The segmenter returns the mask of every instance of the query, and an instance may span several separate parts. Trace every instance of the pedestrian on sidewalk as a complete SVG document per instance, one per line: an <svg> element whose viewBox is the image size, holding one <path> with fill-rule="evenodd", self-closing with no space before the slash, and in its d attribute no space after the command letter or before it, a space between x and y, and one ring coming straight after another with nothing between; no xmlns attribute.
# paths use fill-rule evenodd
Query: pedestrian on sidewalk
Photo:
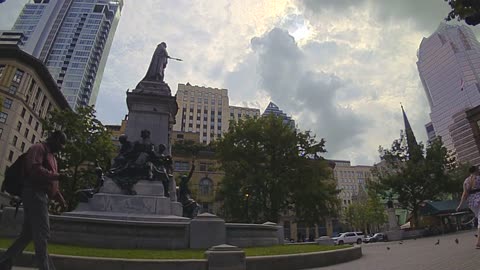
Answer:
<svg viewBox="0 0 480 270"><path fill-rule="evenodd" d="M32 145L27 152L23 165L24 175L24 179L22 195L24 214L24 219L21 232L19 236L15 241L0 258L0 270L11 270L14 258L20 255L29 243L33 240L35 251L36 262L40 270L50 270L55 269L48 254L48 242L50 231L48 208L49 199L56 200L65 206L65 201L59 189L59 180L60 176L58 172L57 162L54 154L62 150L67 140L65 133L59 131L55 131L47 138L46 142L42 142Z"/></svg>
<svg viewBox="0 0 480 270"><path fill-rule="evenodd" d="M472 211L477 219L478 219L480 212L480 180L478 167L472 165L469 169L470 176L465 179L463 186L463 193L459 204L456 210L458 212L465 201L467 201L469 207ZM480 249L480 237L477 237L476 249ZM480 226L477 224L477 231L478 229L477 235L480 235Z"/></svg>

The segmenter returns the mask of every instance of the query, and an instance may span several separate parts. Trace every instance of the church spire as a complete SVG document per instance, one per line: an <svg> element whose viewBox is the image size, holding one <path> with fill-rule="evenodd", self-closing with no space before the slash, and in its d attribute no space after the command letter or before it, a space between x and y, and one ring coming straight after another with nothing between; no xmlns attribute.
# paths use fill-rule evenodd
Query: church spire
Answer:
<svg viewBox="0 0 480 270"><path fill-rule="evenodd" d="M404 109L403 105L401 105L405 129L405 133L408 151L408 152L409 159L418 159L422 157L423 157L422 150L418 144L416 139L414 133Z"/></svg>

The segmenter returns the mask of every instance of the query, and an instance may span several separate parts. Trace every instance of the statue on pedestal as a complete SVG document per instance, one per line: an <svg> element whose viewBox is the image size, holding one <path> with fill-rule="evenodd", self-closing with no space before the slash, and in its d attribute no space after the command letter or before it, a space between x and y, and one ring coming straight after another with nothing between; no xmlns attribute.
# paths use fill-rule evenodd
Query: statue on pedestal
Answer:
<svg viewBox="0 0 480 270"><path fill-rule="evenodd" d="M180 61L182 61L181 59L175 58L169 56L167 50L166 51L167 46L165 42L161 42L157 47L152 57L149 67L145 76L141 81L155 81L164 82L164 72L167 65L169 59Z"/></svg>
<svg viewBox="0 0 480 270"><path fill-rule="evenodd" d="M195 169L194 161L192 161L192 166L188 176L186 175L181 176L181 181L179 185L179 202L182 203L183 211L183 215L184 217L193 218L198 215L198 211L200 207L196 201L191 197L191 193L188 187L188 184L192 176Z"/></svg>
<svg viewBox="0 0 480 270"><path fill-rule="evenodd" d="M165 196L169 196L168 188L170 181L172 169L172 160L170 156L166 156L162 153L166 150L164 145L159 145L159 152L155 151L155 145L150 140L150 131L142 129L141 134L142 141L136 141L132 146L125 136L121 136L121 141L122 146L118 155L114 160L114 164L108 175L126 194L133 195L137 193L133 190L133 186L140 180L161 181L164 186Z"/></svg>

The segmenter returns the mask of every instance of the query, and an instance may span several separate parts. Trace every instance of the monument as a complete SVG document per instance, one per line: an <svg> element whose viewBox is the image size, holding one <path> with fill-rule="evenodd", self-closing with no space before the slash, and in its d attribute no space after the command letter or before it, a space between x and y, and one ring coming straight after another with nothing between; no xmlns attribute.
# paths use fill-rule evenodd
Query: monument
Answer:
<svg viewBox="0 0 480 270"><path fill-rule="evenodd" d="M398 222L396 215L395 210L392 199L391 197L387 203L388 224L388 229L386 232L387 239L390 241L394 241L401 240L403 236L403 234L399 227Z"/></svg>
<svg viewBox="0 0 480 270"><path fill-rule="evenodd" d="M175 96L171 96L171 91L168 85L164 80L164 73L169 57L166 49L166 45L163 41L156 48L145 76L131 92L127 91L127 103L129 111L129 119L126 129L126 134L118 139L122 146L117 156L114 160L112 168L106 175L103 185L87 202L81 202L75 211L63 214L69 216L93 218L103 218L123 220L150 221L181 221L183 213L182 203L177 201L175 181L173 177L173 165L171 157L170 135L178 108ZM129 141L134 138L134 142Z"/></svg>

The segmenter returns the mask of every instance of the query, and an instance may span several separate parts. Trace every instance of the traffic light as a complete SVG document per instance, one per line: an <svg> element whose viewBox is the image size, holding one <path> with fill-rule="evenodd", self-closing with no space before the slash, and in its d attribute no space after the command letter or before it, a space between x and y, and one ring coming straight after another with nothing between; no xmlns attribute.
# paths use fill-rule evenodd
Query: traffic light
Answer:
<svg viewBox="0 0 480 270"><path fill-rule="evenodd" d="M477 12L472 15L465 17L465 22L469 25L475 26L476 25L480 24L480 12Z"/></svg>

